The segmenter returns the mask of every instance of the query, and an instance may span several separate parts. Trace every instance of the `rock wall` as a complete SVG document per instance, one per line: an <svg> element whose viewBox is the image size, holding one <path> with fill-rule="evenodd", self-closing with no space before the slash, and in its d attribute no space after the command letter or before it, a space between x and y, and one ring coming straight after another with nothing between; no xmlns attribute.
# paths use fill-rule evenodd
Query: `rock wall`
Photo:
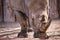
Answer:
<svg viewBox="0 0 60 40"><path fill-rule="evenodd" d="M59 17L60 20L60 0L57 0L57 5Z"/></svg>
<svg viewBox="0 0 60 40"><path fill-rule="evenodd" d="M3 19L2 16L3 18L2 13L2 0L0 0L0 23Z"/></svg>
<svg viewBox="0 0 60 40"><path fill-rule="evenodd" d="M53 19L55 19L59 17L58 11L57 8L57 0L49 0L49 16Z"/></svg>

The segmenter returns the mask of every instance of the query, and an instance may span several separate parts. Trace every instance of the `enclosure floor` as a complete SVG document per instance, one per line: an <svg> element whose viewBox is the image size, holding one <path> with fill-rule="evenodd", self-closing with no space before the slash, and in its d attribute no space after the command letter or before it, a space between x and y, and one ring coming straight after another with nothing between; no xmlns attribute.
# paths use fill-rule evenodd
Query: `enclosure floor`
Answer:
<svg viewBox="0 0 60 40"><path fill-rule="evenodd" d="M60 40L60 38L58 38L50 37L49 39L45 39L33 38L0 38L0 40Z"/></svg>
<svg viewBox="0 0 60 40"><path fill-rule="evenodd" d="M60 20L52 20L51 24L47 31L47 34L50 36L49 39L45 39L33 38L33 36L34 32L29 32L28 34L28 38L17 38L18 31L19 33L20 31L20 27L15 27L11 28L13 27L5 28L0 28L0 40L60 40ZM2 39L1 36L1 35L3 35ZM7 34L9 35L6 35ZM52 35L53 35L53 36L52 37Z"/></svg>

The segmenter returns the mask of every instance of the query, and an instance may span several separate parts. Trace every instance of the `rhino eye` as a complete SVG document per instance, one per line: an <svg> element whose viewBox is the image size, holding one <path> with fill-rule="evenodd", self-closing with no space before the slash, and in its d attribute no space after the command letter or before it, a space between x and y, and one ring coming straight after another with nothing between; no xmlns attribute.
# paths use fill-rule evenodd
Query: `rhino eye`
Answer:
<svg viewBox="0 0 60 40"><path fill-rule="evenodd" d="M42 20L42 17L39 17L39 20Z"/></svg>
<svg viewBox="0 0 60 40"><path fill-rule="evenodd" d="M37 16L37 18L41 21L42 20L42 16Z"/></svg>

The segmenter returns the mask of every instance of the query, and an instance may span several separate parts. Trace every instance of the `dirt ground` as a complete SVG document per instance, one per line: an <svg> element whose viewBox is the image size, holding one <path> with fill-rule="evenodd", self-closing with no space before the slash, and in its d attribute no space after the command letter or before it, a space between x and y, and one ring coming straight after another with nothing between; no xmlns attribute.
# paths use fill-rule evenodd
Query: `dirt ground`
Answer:
<svg viewBox="0 0 60 40"><path fill-rule="evenodd" d="M47 33L50 37L47 39L45 39L33 38L33 33L35 32L32 32L28 33L28 38L13 38L18 36L17 35L17 34L12 35L14 34L7 36L9 37L1 38L0 36L0 40L60 40L60 20L53 20L50 26L47 31ZM18 31L21 31L19 30L15 31L14 33ZM4 34L2 33L0 33L0 34ZM10 33L9 31L8 33ZM17 29L17 28L16 27L16 29ZM14 28L14 30L15 30L15 29ZM12 30L12 32L13 32L13 31ZM11 37L12 37L12 38L11 39Z"/></svg>

